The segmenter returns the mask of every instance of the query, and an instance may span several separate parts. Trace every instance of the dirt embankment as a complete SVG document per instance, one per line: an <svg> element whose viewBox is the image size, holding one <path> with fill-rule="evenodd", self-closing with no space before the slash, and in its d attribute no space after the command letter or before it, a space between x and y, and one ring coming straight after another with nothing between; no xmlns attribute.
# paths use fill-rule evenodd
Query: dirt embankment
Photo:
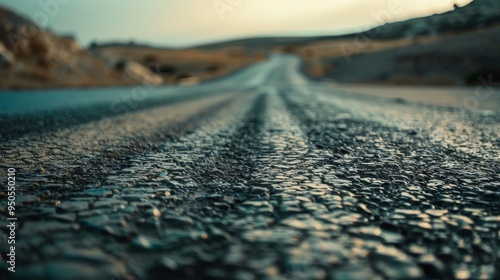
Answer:
<svg viewBox="0 0 500 280"><path fill-rule="evenodd" d="M378 41L374 40L368 44L366 48L359 48L359 52L344 52L345 48L357 46L354 41L349 42L345 41L324 43L320 46L309 46L295 50L306 62L306 69L310 75L317 77L325 77L343 83L382 83L389 84L458 86L484 84L495 86L500 86L500 37L500 26L459 34L410 39L402 39Z"/></svg>
<svg viewBox="0 0 500 280"><path fill-rule="evenodd" d="M217 49L208 51L194 48L190 49L165 49L140 46L112 45L103 46L95 46L90 50L93 55L97 57L118 69L129 63L134 63L140 65L155 75L159 76L164 83L173 83L188 84L215 78L249 65L266 58L265 52L254 52L250 54L243 49L237 47Z"/></svg>

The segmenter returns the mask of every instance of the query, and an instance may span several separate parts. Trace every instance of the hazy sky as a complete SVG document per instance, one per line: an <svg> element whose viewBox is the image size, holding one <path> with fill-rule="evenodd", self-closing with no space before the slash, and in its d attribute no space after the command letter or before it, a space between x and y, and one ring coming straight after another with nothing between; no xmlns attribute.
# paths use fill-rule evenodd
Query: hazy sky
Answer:
<svg viewBox="0 0 500 280"><path fill-rule="evenodd" d="M184 46L231 38L273 35L322 35L344 33L374 26L381 21L376 15L384 14L386 21L394 21L451 10L454 3L463 6L472 0L295 0L129 0L50 0L16 1L0 0L0 4L21 13L60 34L73 34L83 46L92 41L103 42L117 40L131 40L163 46Z"/></svg>

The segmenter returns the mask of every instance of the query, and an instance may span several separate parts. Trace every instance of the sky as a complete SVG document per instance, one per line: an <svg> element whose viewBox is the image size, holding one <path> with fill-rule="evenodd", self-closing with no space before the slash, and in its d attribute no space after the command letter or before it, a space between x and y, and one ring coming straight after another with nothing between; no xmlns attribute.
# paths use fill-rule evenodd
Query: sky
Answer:
<svg viewBox="0 0 500 280"><path fill-rule="evenodd" d="M293 0L117 0L40 0L28 1L0 0L0 6L5 6L33 20L43 27L62 35L73 35L81 45L87 46L91 42L130 41L168 47L183 47L228 39L263 36L302 36L335 35L364 30L385 23L452 10L453 4L463 6L472 0Z"/></svg>

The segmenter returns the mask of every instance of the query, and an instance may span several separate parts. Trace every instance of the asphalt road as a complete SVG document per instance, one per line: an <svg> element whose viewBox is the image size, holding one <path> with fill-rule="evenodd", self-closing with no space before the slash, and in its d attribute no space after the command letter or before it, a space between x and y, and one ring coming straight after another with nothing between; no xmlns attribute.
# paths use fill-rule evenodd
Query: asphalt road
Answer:
<svg viewBox="0 0 500 280"><path fill-rule="evenodd" d="M274 54L269 60L210 83L189 87L146 87L94 90L0 93L1 182L7 185L7 168L16 168L16 274L7 272L8 231L4 226L0 232L1 276L17 279L398 279L500 279L500 273L500 115L494 110L480 110L347 93L323 83L311 81L301 75L298 58ZM0 205L2 221L9 217L6 189L2 189Z"/></svg>

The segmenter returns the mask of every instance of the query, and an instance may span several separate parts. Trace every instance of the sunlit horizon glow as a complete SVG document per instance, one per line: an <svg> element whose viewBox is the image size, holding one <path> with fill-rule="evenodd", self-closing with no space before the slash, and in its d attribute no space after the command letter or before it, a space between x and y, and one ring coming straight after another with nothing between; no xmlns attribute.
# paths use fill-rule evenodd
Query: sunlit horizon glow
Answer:
<svg viewBox="0 0 500 280"><path fill-rule="evenodd" d="M162 0L134 1L112 0L105 1L91 0L82 1L68 0L66 4L61 5L55 13L49 17L48 23L45 27L59 34L73 34L81 45L85 46L92 42L132 41L160 46L183 47L238 38L274 36L308 36L335 35L358 31L376 26L381 23L374 14L390 10L391 5L398 5L398 12L390 14L389 22L396 21L448 11L452 9L454 4L461 6L468 4L472 0L445 0L441 1L429 0L307 0L241 0ZM43 9L40 3L50 2L51 0L32 1L13 1L1 4L30 18Z"/></svg>

